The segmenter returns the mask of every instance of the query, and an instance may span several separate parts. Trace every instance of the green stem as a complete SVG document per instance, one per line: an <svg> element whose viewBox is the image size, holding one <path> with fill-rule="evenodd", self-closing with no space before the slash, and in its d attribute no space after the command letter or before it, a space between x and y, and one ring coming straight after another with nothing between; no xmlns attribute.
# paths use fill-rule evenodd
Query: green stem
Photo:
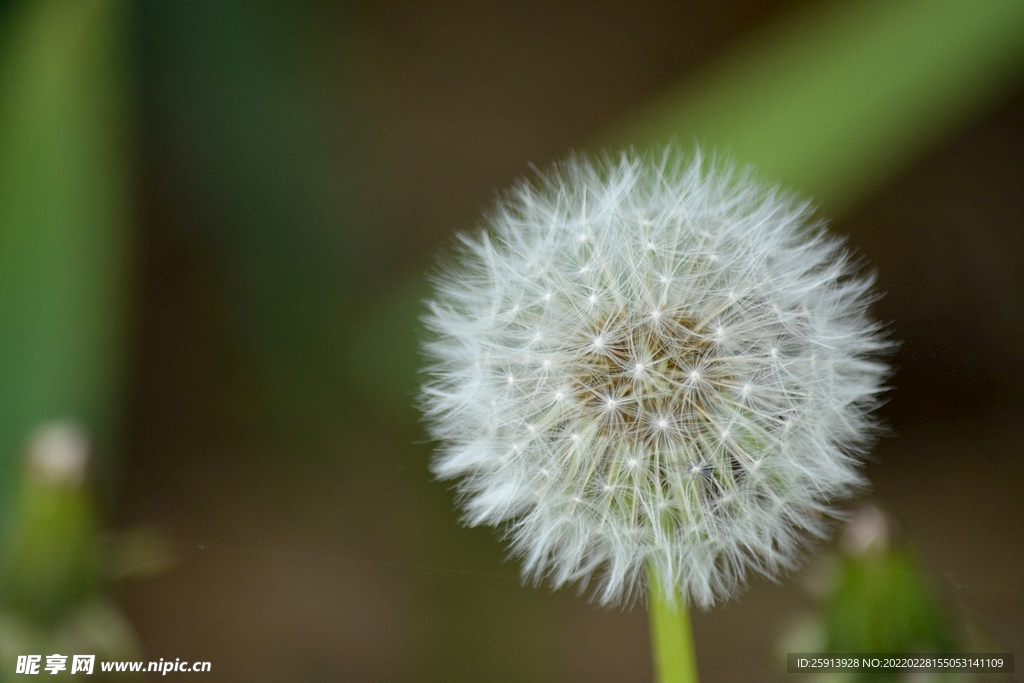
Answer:
<svg viewBox="0 0 1024 683"><path fill-rule="evenodd" d="M652 649L656 672L656 683L698 683L698 678L692 632L688 608L683 600L677 598L673 600L666 599L665 592L657 575L653 569L649 571L648 603Z"/></svg>

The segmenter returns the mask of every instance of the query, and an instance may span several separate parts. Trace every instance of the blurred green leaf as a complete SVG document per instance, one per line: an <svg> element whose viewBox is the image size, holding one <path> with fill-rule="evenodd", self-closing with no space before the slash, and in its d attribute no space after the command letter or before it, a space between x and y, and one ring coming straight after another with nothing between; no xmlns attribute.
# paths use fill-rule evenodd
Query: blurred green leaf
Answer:
<svg viewBox="0 0 1024 683"><path fill-rule="evenodd" d="M334 349L347 327L351 292L365 272L365 246L373 237L358 211L356 194L367 191L348 110L354 97L339 98L337 111L323 112L326 83L319 73L318 53L324 48L311 3L207 2L203 0L153 0L140 9L147 80L143 85L153 127L163 134L153 137L154 150L161 163L156 172L169 193L185 197L179 210L198 212L176 226L187 225L199 249L214 254L228 308L225 324L236 334L272 404L265 417L275 423L271 431L287 431L336 419L325 410L341 368ZM347 64L330 77L344 82ZM344 35L330 37L346 47L350 39Z"/></svg>
<svg viewBox="0 0 1024 683"><path fill-rule="evenodd" d="M827 617L828 652L879 652L902 653L925 652L952 652L956 647L938 602L932 593L919 564L909 553L900 549L892 549L872 555L844 560L837 585L826 608Z"/></svg>
<svg viewBox="0 0 1024 683"><path fill-rule="evenodd" d="M812 3L806 11L787 18L724 59L714 63L625 122L604 141L611 146L632 145L640 149L678 140L685 150L694 142L745 164L752 163L765 178L811 196L833 213L857 203L947 134L1011 94L1024 76L1024 4L1018 0L858 0L844 3Z"/></svg>
<svg viewBox="0 0 1024 683"><path fill-rule="evenodd" d="M127 299L131 186L128 168L131 121L128 116L127 17L123 3L115 0L25 2L7 10L0 31L0 520L11 498L14 468L29 431L44 421L71 416L84 424L97 440L100 454L110 454L120 398Z"/></svg>

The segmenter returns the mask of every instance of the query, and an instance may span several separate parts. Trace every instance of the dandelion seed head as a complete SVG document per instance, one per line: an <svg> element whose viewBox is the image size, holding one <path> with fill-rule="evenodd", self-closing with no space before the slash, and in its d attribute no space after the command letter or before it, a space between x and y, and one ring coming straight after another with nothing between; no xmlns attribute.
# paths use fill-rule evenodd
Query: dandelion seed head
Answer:
<svg viewBox="0 0 1024 683"><path fill-rule="evenodd" d="M439 477L457 480L468 525L503 525L529 579L596 585L596 600L612 605L639 595L650 565L669 589L704 607L735 594L752 572L773 576L794 567L807 541L826 534L828 514L863 485L858 458L872 441L872 412L888 371L880 356L889 346L866 310L872 298L869 279L856 274L840 242L812 221L807 203L753 181L749 175L693 157L683 164L669 151L660 160L628 153L615 160L571 159L531 183L522 183L493 209L481 234L463 237L457 257L439 273L425 322L432 335L425 348L431 362L421 400L433 436L441 443L432 468Z"/></svg>

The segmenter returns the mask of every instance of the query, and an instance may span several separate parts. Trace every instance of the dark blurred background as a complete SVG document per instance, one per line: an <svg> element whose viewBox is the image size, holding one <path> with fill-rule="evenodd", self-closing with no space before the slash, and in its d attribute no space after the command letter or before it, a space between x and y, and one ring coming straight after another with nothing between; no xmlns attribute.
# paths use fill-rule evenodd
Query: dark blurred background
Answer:
<svg viewBox="0 0 1024 683"><path fill-rule="evenodd" d="M794 1L583 3L510 2L374 3L148 1L134 4L128 18L136 112L135 217L120 453L107 479L106 518L109 529L153 528L173 549L171 561L154 577L119 582L112 588L149 658L211 660L207 681L651 681L645 609L601 610L573 592L522 586L495 530L461 528L450 485L434 481L428 470L432 450L415 413L417 333L410 331L433 259L457 231L472 229L501 188L576 149L592 149L609 131L641 116L646 104L810 3ZM882 411L890 429L869 458L870 498L892 515L949 610L1004 651L1024 651L1024 83L1012 80L835 214L825 205L821 212L877 274L883 297L874 308L900 342L893 388ZM799 576L775 584L758 578L741 598L693 618L699 664L704 681L784 680L776 658L780 636L811 603Z"/></svg>

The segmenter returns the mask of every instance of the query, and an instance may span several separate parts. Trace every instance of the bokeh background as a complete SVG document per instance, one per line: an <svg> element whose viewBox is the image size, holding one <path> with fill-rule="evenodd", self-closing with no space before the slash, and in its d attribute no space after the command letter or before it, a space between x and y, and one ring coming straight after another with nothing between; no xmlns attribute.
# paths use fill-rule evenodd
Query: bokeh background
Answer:
<svg viewBox="0 0 1024 683"><path fill-rule="evenodd" d="M210 681L651 681L652 674L643 605L603 611L573 592L523 585L495 530L461 528L450 485L432 480L431 449L415 410L419 301L429 292L423 277L456 231L473 229L499 190L570 152L677 140L716 148L821 202L820 213L878 275L877 313L900 342L892 391L882 413L890 428L866 464L873 501L887 512L953 620L998 651L1024 652L1024 19L1011 2L814 3L795 0L603 3L487 2L390 3L145 1L0 4L0 398L0 515L14 527L19 468L29 434L40 422L71 417L88 427L95 442L92 476L108 556L132 538L143 557L103 586L133 629L144 657L211 661ZM778 660L781 638L816 604L803 574L777 583L756 579L739 599L693 618L703 681L787 680ZM904 47L859 61L872 41Z"/></svg>

